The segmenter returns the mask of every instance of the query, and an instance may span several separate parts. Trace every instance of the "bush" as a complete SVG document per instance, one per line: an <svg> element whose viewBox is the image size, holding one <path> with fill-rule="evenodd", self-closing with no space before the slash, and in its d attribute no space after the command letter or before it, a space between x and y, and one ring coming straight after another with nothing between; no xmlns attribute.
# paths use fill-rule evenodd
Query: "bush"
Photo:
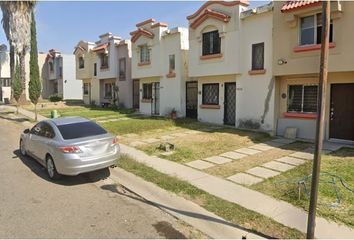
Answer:
<svg viewBox="0 0 354 240"><path fill-rule="evenodd" d="M55 94L50 96L49 97L49 101L52 102L58 102L63 100L63 97L60 95Z"/></svg>

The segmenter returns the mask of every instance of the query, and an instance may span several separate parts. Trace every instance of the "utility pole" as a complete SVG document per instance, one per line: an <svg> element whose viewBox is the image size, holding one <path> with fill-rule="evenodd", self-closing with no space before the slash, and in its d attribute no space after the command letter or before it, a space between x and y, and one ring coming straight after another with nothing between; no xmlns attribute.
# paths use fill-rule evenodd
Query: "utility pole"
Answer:
<svg viewBox="0 0 354 240"><path fill-rule="evenodd" d="M316 211L318 195L319 179L320 174L321 154L323 145L324 131L325 116L326 94L327 89L328 67L329 43L330 19L330 0L323 0L322 5L322 25L321 48L320 70L319 79L318 108L317 121L316 126L315 149L314 155L312 176L310 201L308 218L307 233L307 239L314 239L315 235L316 215Z"/></svg>

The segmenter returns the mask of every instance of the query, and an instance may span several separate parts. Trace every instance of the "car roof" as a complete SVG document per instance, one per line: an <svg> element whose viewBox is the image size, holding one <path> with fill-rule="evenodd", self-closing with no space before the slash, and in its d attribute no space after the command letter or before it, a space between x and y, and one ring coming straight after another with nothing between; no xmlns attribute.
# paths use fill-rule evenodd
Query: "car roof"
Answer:
<svg viewBox="0 0 354 240"><path fill-rule="evenodd" d="M56 125L58 126L63 125L77 123L82 122L86 122L91 121L87 119L82 117L60 117L62 118L58 118L50 119L51 123L52 122Z"/></svg>

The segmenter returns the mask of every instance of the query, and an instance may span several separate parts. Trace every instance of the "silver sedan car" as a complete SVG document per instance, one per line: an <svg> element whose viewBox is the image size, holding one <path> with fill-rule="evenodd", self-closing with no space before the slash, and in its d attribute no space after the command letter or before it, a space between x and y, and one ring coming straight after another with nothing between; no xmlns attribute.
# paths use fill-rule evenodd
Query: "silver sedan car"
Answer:
<svg viewBox="0 0 354 240"><path fill-rule="evenodd" d="M78 175L78 174L106 168L115 164L119 156L120 149L118 143L117 138L111 134L94 122L80 117L66 117L41 121L35 125L32 129L27 129L21 134L20 143L20 150L22 155L30 155L46 168L48 174L51 179L57 179L62 175Z"/></svg>

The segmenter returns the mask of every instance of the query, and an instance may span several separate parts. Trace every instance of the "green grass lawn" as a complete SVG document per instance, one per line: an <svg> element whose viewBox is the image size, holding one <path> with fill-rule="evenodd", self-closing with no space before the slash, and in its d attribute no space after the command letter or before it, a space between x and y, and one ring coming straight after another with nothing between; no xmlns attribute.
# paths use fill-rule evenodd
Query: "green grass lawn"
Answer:
<svg viewBox="0 0 354 240"><path fill-rule="evenodd" d="M202 132L202 133L174 139L167 141L175 145L175 150L173 154L168 156L161 155L162 151L158 149L159 145L144 145L139 147L139 149L144 151L150 155L158 155L158 156L175 162L184 163L194 160L201 159L245 147L264 141L269 140L270 136L267 134L259 132L246 131L230 128L224 128L222 129L214 130L210 132Z"/></svg>
<svg viewBox="0 0 354 240"><path fill-rule="evenodd" d="M323 155L321 165L321 171L322 175L320 179L319 195L318 202L318 208L317 213L326 218L354 227L354 191L354 164L354 149L346 148L342 148L342 149L329 155ZM309 201L303 186L301 188L300 195L297 186L297 182L312 173L312 162L307 163L259 184L252 186L253 189L264 193L285 201L289 202L294 205L302 208L308 210ZM341 202L337 204L337 199L334 185L330 183L333 180L326 173L332 174L339 177L345 181L347 185L352 191L345 188L341 183L339 178L335 178L336 184ZM309 178L305 183L309 193L311 182Z"/></svg>
<svg viewBox="0 0 354 240"><path fill-rule="evenodd" d="M135 161L127 156L122 156L118 162L118 166L142 178L147 181L151 182L164 189L170 191L195 203L223 218L233 223L257 233L261 233L271 238L305 238L304 234L294 229L282 225L267 217L242 207L238 205L216 197L206 192L195 187L187 182L178 179L159 172L153 169Z"/></svg>

